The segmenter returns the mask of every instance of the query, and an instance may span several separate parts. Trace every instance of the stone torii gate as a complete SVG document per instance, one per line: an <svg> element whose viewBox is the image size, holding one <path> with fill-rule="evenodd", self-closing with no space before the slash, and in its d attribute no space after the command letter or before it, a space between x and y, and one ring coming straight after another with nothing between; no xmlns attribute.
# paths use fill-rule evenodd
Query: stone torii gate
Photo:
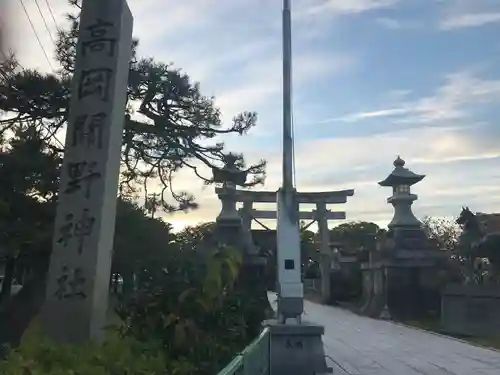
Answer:
<svg viewBox="0 0 500 375"><path fill-rule="evenodd" d="M258 219L269 220L277 220L277 212L274 210L257 210L252 208L254 202L250 201L243 201L243 207L238 210L242 217L245 228L249 230L251 229L251 221L254 220L263 228L269 230L269 228L261 222ZM347 217L344 211L333 211L327 210L325 218L322 218L319 210L314 210L312 211L299 211L299 220L306 220L311 221L304 227L307 229L316 222L320 222L322 219L331 220L343 220Z"/></svg>
<svg viewBox="0 0 500 375"><path fill-rule="evenodd" d="M331 211L327 209L327 204L341 204L347 202L347 197L355 195L353 188L348 190L319 192L297 192L297 202L305 204L316 204L316 209L311 212L303 211L299 211L299 220L310 220L306 228L317 221L320 240L321 288L322 298L326 303L330 298L330 269L331 259L330 242L328 224L328 220L343 220L347 217L344 211ZM251 224L253 219L266 229L269 229L258 220L261 219L277 219L277 212L274 210L259 210L253 209L253 203L276 203L276 193L271 191L251 191L237 190L235 186L231 194L233 201L234 208L237 202L243 203L243 207L238 210L241 217L243 230L243 235L247 237L247 242L251 242ZM227 186L222 188L216 188L216 193L222 201L227 195Z"/></svg>

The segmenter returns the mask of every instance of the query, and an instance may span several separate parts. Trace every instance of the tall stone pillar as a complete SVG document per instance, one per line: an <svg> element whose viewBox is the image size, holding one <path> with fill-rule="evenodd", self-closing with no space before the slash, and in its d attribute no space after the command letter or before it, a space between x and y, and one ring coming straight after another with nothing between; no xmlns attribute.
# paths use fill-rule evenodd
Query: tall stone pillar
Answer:
<svg viewBox="0 0 500 375"><path fill-rule="evenodd" d="M317 203L317 207L316 211L320 241L320 255L321 287L322 300L326 303L329 302L331 296L330 273L331 256L330 253L330 237L329 233L326 203L323 202Z"/></svg>
<svg viewBox="0 0 500 375"><path fill-rule="evenodd" d="M106 321L115 220L118 181L130 59L131 55L133 18L125 0L107 0L93 1L83 0L80 18L80 25L65 147L59 192L52 252L49 271L46 299L41 316L43 329L49 338L61 343L79 343L92 339L99 340L103 338L103 331Z"/></svg>

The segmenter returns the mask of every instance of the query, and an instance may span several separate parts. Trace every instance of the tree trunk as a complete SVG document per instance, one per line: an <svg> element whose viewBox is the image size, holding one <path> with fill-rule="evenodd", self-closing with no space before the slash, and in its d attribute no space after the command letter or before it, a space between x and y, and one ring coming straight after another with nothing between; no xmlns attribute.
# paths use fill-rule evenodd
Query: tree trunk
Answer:
<svg viewBox="0 0 500 375"><path fill-rule="evenodd" d="M2 284L1 283L0 298L0 307L4 303L10 298L11 294L12 287L12 283L14 275L16 261L14 257L7 257L5 265L5 272Z"/></svg>
<svg viewBox="0 0 500 375"><path fill-rule="evenodd" d="M8 344L14 348L18 345L23 334L31 321L39 312L45 299L46 278L49 258L46 254L36 256L32 259L33 271L30 278L26 282L22 289L6 303L0 311L0 344Z"/></svg>
<svg viewBox="0 0 500 375"><path fill-rule="evenodd" d="M25 263L21 261L18 261L16 265L15 272L15 277L14 277L17 283L21 285L24 285L26 273L27 273L27 268Z"/></svg>

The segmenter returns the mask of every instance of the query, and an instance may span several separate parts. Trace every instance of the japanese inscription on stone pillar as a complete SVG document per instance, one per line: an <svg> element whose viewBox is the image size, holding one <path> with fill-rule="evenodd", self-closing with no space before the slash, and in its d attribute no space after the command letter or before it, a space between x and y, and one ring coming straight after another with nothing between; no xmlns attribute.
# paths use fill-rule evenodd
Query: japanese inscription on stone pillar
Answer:
<svg viewBox="0 0 500 375"><path fill-rule="evenodd" d="M94 1L84 0L80 17L80 25L64 155L61 176L54 236L45 304L42 311L42 322L44 330L50 338L59 342L81 342L91 339L101 339L107 311L110 271L115 221L116 202L129 64L131 54L133 18L125 0L104 0Z"/></svg>

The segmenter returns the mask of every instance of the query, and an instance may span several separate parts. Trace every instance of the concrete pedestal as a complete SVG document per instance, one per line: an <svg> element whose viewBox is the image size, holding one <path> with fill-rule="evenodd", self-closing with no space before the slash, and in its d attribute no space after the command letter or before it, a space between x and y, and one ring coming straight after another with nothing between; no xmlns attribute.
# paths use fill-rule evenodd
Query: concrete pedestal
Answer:
<svg viewBox="0 0 500 375"><path fill-rule="evenodd" d="M324 349L322 339L325 327L308 323L303 323L299 325L287 325L278 323L276 320L268 320L263 323L269 328L271 337L270 352L270 366L272 375L316 375L332 373L332 369L327 367Z"/></svg>
<svg viewBox="0 0 500 375"><path fill-rule="evenodd" d="M438 312L440 308L440 291L439 270L442 256L441 252L426 250L398 250L387 256L369 263L365 263L361 265L363 277L363 297L366 301L361 311L366 315L384 318L390 316L397 319L419 319ZM388 311L384 311L384 307L388 307Z"/></svg>

